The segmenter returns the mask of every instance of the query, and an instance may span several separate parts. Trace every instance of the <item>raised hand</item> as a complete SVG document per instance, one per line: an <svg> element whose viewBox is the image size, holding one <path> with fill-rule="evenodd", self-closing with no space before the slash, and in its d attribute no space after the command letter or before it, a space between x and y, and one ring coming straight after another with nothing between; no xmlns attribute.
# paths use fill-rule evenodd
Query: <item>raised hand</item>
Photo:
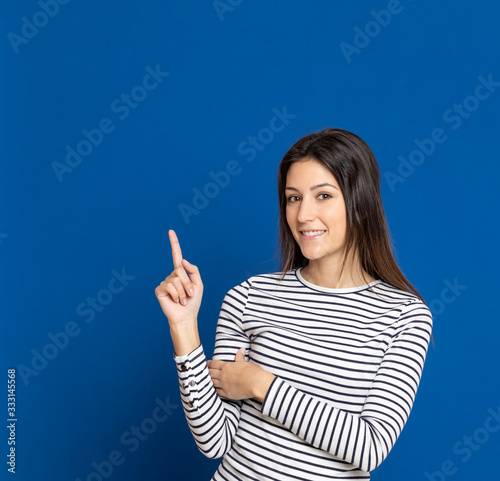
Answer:
<svg viewBox="0 0 500 481"><path fill-rule="evenodd" d="M162 309L168 319L174 341L174 345L176 344L172 330L180 327L185 328L185 334L188 336L194 336L193 326L196 331L195 335L196 339L198 335L197 330L196 321L202 298L203 290L203 284L197 267L191 264L182 257L182 253L178 239L174 231L170 229L169 236L172 252L174 271L156 288L155 293ZM179 354L176 347L176 353Z"/></svg>

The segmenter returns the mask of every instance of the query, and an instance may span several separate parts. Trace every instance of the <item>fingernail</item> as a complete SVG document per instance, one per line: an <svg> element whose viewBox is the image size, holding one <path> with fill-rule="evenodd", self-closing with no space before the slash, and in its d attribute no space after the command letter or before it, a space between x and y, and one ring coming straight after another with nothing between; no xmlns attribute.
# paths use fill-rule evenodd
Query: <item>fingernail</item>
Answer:
<svg viewBox="0 0 500 481"><path fill-rule="evenodd" d="M189 293L192 297L194 294L194 289L190 289L189 292Z"/></svg>
<svg viewBox="0 0 500 481"><path fill-rule="evenodd" d="M188 300L184 299L183 298L182 303L184 306L187 305L187 301Z"/></svg>

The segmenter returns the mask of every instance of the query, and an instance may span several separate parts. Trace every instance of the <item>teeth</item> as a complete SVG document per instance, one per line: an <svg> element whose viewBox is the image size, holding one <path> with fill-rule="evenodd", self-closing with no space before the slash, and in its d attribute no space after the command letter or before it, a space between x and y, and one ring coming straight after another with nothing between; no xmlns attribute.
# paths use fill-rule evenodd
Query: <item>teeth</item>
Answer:
<svg viewBox="0 0 500 481"><path fill-rule="evenodd" d="M319 235L327 231L324 230L320 230L322 231L302 231L302 234L306 236L312 236Z"/></svg>

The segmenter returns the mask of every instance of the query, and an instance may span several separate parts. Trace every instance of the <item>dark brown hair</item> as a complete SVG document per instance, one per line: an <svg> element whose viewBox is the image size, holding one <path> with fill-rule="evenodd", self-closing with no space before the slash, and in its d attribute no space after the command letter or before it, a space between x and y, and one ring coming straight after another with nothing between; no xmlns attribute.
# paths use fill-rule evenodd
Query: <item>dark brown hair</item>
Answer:
<svg viewBox="0 0 500 481"><path fill-rule="evenodd" d="M283 275L288 270L301 267L306 260L292 234L286 219L286 211L287 199L285 193L287 171L294 162L309 159L319 162L331 172L340 186L346 206L347 221L346 244L342 270L350 252L358 255L362 268L370 275L406 292L414 294L423 301L417 290L406 278L397 264L392 248L380 192L380 170L374 155L368 145L357 135L341 129L328 128L306 136L297 141L284 156L278 168L278 188L280 216L278 249L281 250L281 268Z"/></svg>

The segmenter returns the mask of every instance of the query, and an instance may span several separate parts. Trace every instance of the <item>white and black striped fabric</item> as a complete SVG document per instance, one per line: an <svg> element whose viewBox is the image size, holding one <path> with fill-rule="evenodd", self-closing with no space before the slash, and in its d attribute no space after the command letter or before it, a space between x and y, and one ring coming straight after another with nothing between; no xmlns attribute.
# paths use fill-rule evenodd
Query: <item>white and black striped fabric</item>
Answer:
<svg viewBox="0 0 500 481"><path fill-rule="evenodd" d="M420 380L432 329L432 319L429 309L417 298L378 280L364 286L339 289L325 288L308 283L297 270L288 271L281 282L279 273L254 276L228 292L223 302L217 327L214 359L233 361L239 347L246 347L246 359L277 375L263 403L250 399L237 402L219 398L209 375L202 346L185 356L175 357L179 374L181 397L187 421L200 451L210 458L224 457L213 479L217 481L254 480L305 480L370 479L369 473L386 458L408 419Z"/></svg>

